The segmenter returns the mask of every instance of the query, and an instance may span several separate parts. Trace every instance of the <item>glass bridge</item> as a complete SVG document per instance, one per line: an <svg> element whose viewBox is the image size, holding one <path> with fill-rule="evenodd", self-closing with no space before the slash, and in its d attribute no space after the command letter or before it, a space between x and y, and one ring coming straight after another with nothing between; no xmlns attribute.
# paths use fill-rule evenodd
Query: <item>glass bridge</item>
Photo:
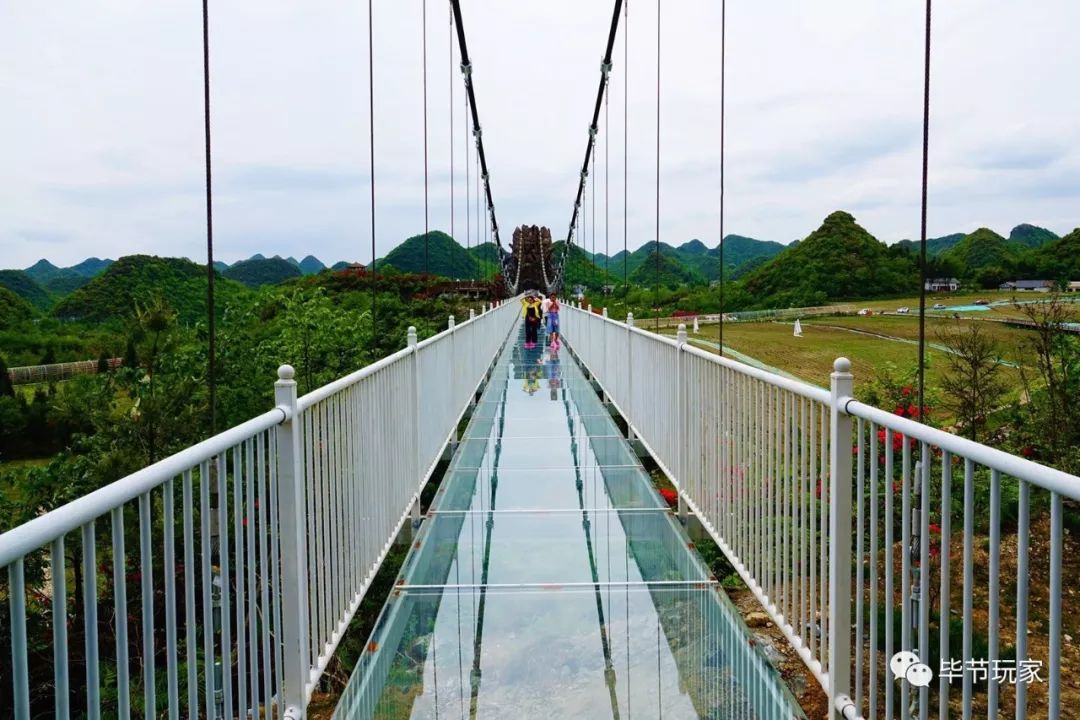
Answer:
<svg viewBox="0 0 1080 720"><path fill-rule="evenodd" d="M555 355L541 347L525 350L523 331L505 346L368 643L334 715L341 720L408 718L693 718L740 720L804 717L715 579L697 556L680 523L655 490L648 475L568 350Z"/></svg>

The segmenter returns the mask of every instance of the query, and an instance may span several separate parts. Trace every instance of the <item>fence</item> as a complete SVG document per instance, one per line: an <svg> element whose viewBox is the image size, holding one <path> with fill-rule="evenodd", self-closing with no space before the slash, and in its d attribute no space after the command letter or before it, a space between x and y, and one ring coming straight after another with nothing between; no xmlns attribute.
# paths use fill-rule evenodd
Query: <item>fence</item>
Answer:
<svg viewBox="0 0 1080 720"><path fill-rule="evenodd" d="M32 366L8 367L8 375L13 385L63 381L79 375L98 373L100 368L100 361L94 360L79 361ZM108 370L118 369L122 364L122 358L108 358L106 362Z"/></svg>
<svg viewBox="0 0 1080 720"><path fill-rule="evenodd" d="M1063 582L1063 499L1080 499L1080 478L946 433L855 401L849 362L837 359L830 392L762 371L688 345L684 328L675 339L657 335L594 313L568 306L561 321L567 342L679 490L681 509L692 509L808 667L843 717L950 717L950 703L957 703L965 720L977 709L990 718L1007 702L1021 719L1037 706L1052 720L1061 717ZM912 651L937 678L930 687L895 682L888 663L900 651ZM1032 552L1032 508L1049 508L1048 557ZM995 674L1011 668L1014 674L1042 668L1045 685L1002 685ZM1016 524L1015 569L1003 564L1002 528ZM1045 558L1047 587L1032 588L1028 575ZM1001 593L1008 587L1016 602L1009 619ZM962 472L962 503L953 503L953 486ZM985 574L985 594L976 591L976 569ZM1033 623L1033 589L1040 604L1039 621ZM976 500L976 490L985 491L989 503ZM976 549L977 530L988 535ZM962 597L958 614L951 600ZM931 589L939 594L932 608Z"/></svg>
<svg viewBox="0 0 1080 720"><path fill-rule="evenodd" d="M800 308L787 308L724 313L724 322L748 322L768 320L805 318L806 317L855 314L856 310L853 305L834 305ZM705 314L691 315L657 318L642 319L642 324L651 327L676 327L681 324L693 323L695 316L700 324L718 323L720 319L720 314Z"/></svg>
<svg viewBox="0 0 1080 720"><path fill-rule="evenodd" d="M101 718L104 692L116 701L107 711L126 718L134 710L152 717L165 710L170 718L256 716L299 717L400 527L418 508L419 494L518 315L517 303L505 303L418 343L411 328L407 348L298 399L291 366L280 368L275 409L0 535L0 567L7 567L12 669L10 705L16 718L38 715L51 702L59 719L73 714ZM137 562L129 555L127 523L138 526ZM69 623L69 584L81 627ZM166 667L165 683L155 682L159 662ZM32 633L47 633L51 625L51 646ZM110 534L110 543L97 542L101 529ZM35 622L28 637L28 603ZM45 679L51 661L52 686Z"/></svg>

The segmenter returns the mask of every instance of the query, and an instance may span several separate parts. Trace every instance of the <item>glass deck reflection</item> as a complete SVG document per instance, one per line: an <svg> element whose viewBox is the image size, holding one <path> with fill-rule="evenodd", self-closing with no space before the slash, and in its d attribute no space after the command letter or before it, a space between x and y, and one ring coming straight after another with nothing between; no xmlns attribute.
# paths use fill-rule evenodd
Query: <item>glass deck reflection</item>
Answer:
<svg viewBox="0 0 1080 720"><path fill-rule="evenodd" d="M584 375L565 349L556 357L541 348L524 350L522 332L507 345L495 368L364 653L334 715L344 720L414 718L701 718L739 720L804 717L783 684L756 647L740 617L702 563Z"/></svg>

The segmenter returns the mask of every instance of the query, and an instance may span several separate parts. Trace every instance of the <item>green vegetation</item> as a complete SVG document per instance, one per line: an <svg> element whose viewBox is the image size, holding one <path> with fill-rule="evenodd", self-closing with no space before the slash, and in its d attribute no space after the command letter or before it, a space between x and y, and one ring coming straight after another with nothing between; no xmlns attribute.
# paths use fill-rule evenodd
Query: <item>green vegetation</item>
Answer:
<svg viewBox="0 0 1080 720"><path fill-rule="evenodd" d="M918 288L918 271L911 256L904 251L889 248L856 223L854 217L845 212L838 211L827 217L821 227L796 246L787 248L770 262L745 277L745 288L761 307L792 307L822 305L832 300L848 299L867 296L896 294Z"/></svg>
<svg viewBox="0 0 1080 720"><path fill-rule="evenodd" d="M1058 236L1050 230L1029 224L1022 224L1013 228L1009 236L1009 242L1017 245L1021 245L1030 248L1035 248L1043 246L1058 239Z"/></svg>
<svg viewBox="0 0 1080 720"><path fill-rule="evenodd" d="M312 255L307 255L295 265L297 266L304 275L310 275L319 273L326 269L326 265L320 260Z"/></svg>
<svg viewBox="0 0 1080 720"><path fill-rule="evenodd" d="M462 279L480 277L481 270L477 257L469 252L443 231L433 231L428 233L411 237L395 248L384 258L377 261L377 268L391 266L404 273L430 274L455 279Z"/></svg>
<svg viewBox="0 0 1080 720"><path fill-rule="evenodd" d="M598 266L590 260L588 253L578 245L572 244L570 248L568 263L565 269L564 281L567 291L576 286L599 289L605 282L605 276L602 266ZM564 253L565 241L557 241L552 244L552 258L562 258ZM614 279L610 279L609 283L614 284Z"/></svg>
<svg viewBox="0 0 1080 720"><path fill-rule="evenodd" d="M1018 259L1018 249L1003 237L986 228L980 228L965 237L955 246L942 255L942 259L960 269L959 276L974 279L981 287L995 287L1010 277Z"/></svg>
<svg viewBox="0 0 1080 720"><path fill-rule="evenodd" d="M965 233L955 233L941 237L927 239L927 250L928 256L933 257L938 256L956 245L965 237ZM918 240L905 239L896 243L897 246L917 255L920 251L920 244Z"/></svg>
<svg viewBox="0 0 1080 720"><path fill-rule="evenodd" d="M475 277L486 277L489 278L501 272L501 263L498 252L497 245L493 242L487 242L468 248L468 252L474 257L477 263L477 272ZM470 279L475 276L469 275Z"/></svg>
<svg viewBox="0 0 1080 720"><path fill-rule="evenodd" d="M120 320L131 316L137 303L157 294L169 299L174 305L180 324L191 324L204 319L206 315L207 299L206 295L207 281L205 268L185 259L138 255L123 257L113 264L102 274L60 302L51 312L55 317L67 321L93 321L100 322ZM219 307L225 307L229 300L242 295L246 290L240 283L219 277L214 285Z"/></svg>
<svg viewBox="0 0 1080 720"><path fill-rule="evenodd" d="M221 274L226 278L240 282L250 288L256 288L265 285L277 284L293 278L303 277L303 273L298 266L280 258L252 259L238 262Z"/></svg>
<svg viewBox="0 0 1080 720"><path fill-rule="evenodd" d="M1080 279L1080 227L1059 239L1053 241L1039 249L1026 259L1025 264L1033 269L1034 273L1045 279L1050 279L1060 282L1066 282Z"/></svg>
<svg viewBox="0 0 1080 720"><path fill-rule="evenodd" d="M7 329L28 321L34 314L34 309L22 298L4 287L0 287L0 330Z"/></svg>
<svg viewBox="0 0 1080 720"><path fill-rule="evenodd" d="M654 250L646 258L631 274L629 280L631 285L648 287L658 285L671 289L688 284L704 284L704 277L699 273L690 269L678 259Z"/></svg>
<svg viewBox="0 0 1080 720"><path fill-rule="evenodd" d="M53 305L53 299L48 291L32 279L27 273L17 270L0 270L0 286L19 296L38 310L46 311Z"/></svg>

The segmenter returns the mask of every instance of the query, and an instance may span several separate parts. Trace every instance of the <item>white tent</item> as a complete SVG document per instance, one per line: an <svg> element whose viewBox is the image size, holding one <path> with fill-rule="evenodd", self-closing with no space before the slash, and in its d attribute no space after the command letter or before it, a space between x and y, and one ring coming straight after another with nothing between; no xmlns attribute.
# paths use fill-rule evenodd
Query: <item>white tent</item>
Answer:
<svg viewBox="0 0 1080 720"><path fill-rule="evenodd" d="M794 337L801 337L802 335L801 323L797 318L794 324Z"/></svg>

